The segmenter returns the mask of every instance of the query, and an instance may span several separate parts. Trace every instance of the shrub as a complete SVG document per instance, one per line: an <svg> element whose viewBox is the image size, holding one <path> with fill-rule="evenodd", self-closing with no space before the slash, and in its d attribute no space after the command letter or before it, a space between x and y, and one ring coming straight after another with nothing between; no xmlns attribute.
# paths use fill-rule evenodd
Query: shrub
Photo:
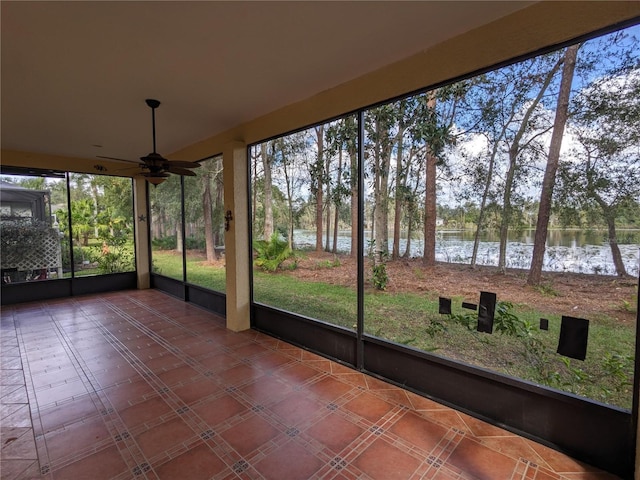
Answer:
<svg viewBox="0 0 640 480"><path fill-rule="evenodd" d="M166 236L168 237L156 238L152 240L152 246L160 250L175 250L177 247L177 240L175 236Z"/></svg>
<svg viewBox="0 0 640 480"><path fill-rule="evenodd" d="M105 232L100 236L103 242L101 246L93 248L97 256L98 267L101 273L115 273L131 271L135 270L133 254L131 249L127 248L128 236L128 232L123 230L113 233Z"/></svg>
<svg viewBox="0 0 640 480"><path fill-rule="evenodd" d="M205 250L206 246L206 242L204 237L187 237L185 240L185 246L187 250Z"/></svg>
<svg viewBox="0 0 640 480"><path fill-rule="evenodd" d="M261 240L255 240L253 243L253 247L256 252L256 257L254 261L255 265L265 271L272 272L276 271L285 260L292 256L293 252L290 248L287 241L280 238L279 232L275 232L271 237L269 241Z"/></svg>
<svg viewBox="0 0 640 480"><path fill-rule="evenodd" d="M55 235L54 231L46 222L38 221L28 218L17 218L10 221L2 222L2 234L0 235L1 251L3 259L3 264L17 263L21 261L27 251L31 257L42 257L45 251L45 245L46 241L51 235Z"/></svg>

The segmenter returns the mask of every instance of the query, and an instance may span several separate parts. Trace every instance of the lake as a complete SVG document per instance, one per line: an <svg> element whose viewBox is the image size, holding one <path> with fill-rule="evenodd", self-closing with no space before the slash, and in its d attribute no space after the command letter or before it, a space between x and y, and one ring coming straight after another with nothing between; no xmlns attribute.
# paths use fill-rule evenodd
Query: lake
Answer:
<svg viewBox="0 0 640 480"><path fill-rule="evenodd" d="M562 230L552 230L548 233L543 270L548 271L611 275L616 275L606 231ZM470 263L473 247L474 232L439 230L436 239L436 260L451 263ZM507 247L507 268L529 269L533 248L535 230L527 230L520 232L510 232ZM639 270L640 230L623 230L618 233L619 247L628 273L637 277ZM481 265L498 266L499 242L498 232L488 231L481 235L476 263ZM315 246L315 231L294 230L294 240L297 247ZM350 232L346 231L338 236L338 251L347 253L350 248ZM421 257L423 250L423 239L411 239L410 257ZM407 243L406 238L400 240L400 253L405 253ZM365 241L370 238L370 232L365 232Z"/></svg>

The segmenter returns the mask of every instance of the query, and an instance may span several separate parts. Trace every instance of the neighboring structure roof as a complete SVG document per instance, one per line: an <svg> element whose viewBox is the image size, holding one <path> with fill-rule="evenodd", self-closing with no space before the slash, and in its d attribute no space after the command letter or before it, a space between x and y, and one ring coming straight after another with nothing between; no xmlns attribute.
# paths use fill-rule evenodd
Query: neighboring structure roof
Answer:
<svg viewBox="0 0 640 480"><path fill-rule="evenodd" d="M32 202L42 198L50 192L45 191L35 190L30 189L4 181L0 181L0 201L5 202Z"/></svg>

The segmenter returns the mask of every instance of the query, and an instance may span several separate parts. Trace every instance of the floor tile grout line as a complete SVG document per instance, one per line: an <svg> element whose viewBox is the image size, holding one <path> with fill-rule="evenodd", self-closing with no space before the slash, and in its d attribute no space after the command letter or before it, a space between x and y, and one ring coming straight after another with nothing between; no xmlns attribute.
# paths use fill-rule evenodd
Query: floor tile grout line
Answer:
<svg viewBox="0 0 640 480"><path fill-rule="evenodd" d="M461 439L465 437L465 433L453 427L450 427L445 435L432 450L426 460L429 465L425 473L425 474L429 473L432 468L440 470L441 469L446 469L447 465L447 460L452 452L458 445Z"/></svg>
<svg viewBox="0 0 640 480"><path fill-rule="evenodd" d="M203 365L199 360L192 357L186 353L179 349L177 349L176 356L189 365L193 367L200 367L197 371L206 376L210 373L210 369ZM219 382L215 382L222 388L224 388L227 393L232 393L240 396L239 392L244 384L237 384L230 388ZM249 404L253 407L259 406L250 398L242 394L242 401ZM233 352L224 346L223 350L228 354L233 355ZM155 332L152 332L149 336L156 336ZM132 322L139 323L135 319L131 319ZM167 342L164 338L160 337L163 342ZM242 358L238 360L242 363ZM238 397L236 400L240 400Z"/></svg>
<svg viewBox="0 0 640 480"><path fill-rule="evenodd" d="M181 407L174 408L175 404L179 404L175 398L168 396L169 388L155 376L155 374L142 363L125 344L122 343L116 336L97 321L93 320L102 335L131 366L153 389L157 394L170 404L176 417L181 416L175 411ZM138 458L136 467L139 471L142 465L142 473L145 477L149 474L156 475L153 469L152 459L147 458L135 441L132 434L121 440L132 453L134 458ZM111 415L117 418L121 428L119 428L119 436L129 431L125 424L118 414L117 410L113 409ZM128 321L125 315L121 312L115 311L116 314ZM194 437L198 437L198 433L194 431ZM146 470L148 465L151 470ZM102 386L100 391L103 391ZM194 430L192 426L188 425Z"/></svg>
<svg viewBox="0 0 640 480"><path fill-rule="evenodd" d="M364 430L369 432L365 438L359 438L360 442L354 446L353 444L357 439L353 441L340 452L338 453L337 457L345 458L351 455L353 452L365 449L364 445L372 443L377 438L382 438L390 444L395 445L399 443L403 445L409 442L405 439L393 433L389 432L389 427L393 425L409 412L414 411L409 407L393 402L393 408L377 421L373 422L352 412L343 412L339 409L335 411L341 413L344 419L358 425L363 424ZM424 450L414 445L406 452L422 462L431 456L436 447L429 451ZM353 422L353 415L357 416L360 420L357 422Z"/></svg>
<svg viewBox="0 0 640 480"><path fill-rule="evenodd" d="M273 418L272 414L268 415L264 412L260 412L260 417L272 420L269 423L277 427L282 427L286 426L277 417ZM329 377L336 378L326 372L320 372L320 376L314 377L306 383L306 386L309 386L319 382L325 378ZM398 412L405 412L409 408L396 402L393 402L398 410ZM173 353L187 358L191 358L189 355L183 352L177 347L178 352L173 352ZM136 327L140 329L139 324L134 318L128 315L126 316L132 319ZM412 455L419 459L423 458L417 452ZM366 438L377 435L378 433L374 432ZM374 391L367 388L367 391L374 392ZM165 339L158 335L163 341ZM157 335L154 331L152 335ZM388 424L388 421L383 422ZM198 363L195 359L192 359ZM146 325L144 328L147 329ZM171 321L177 323L179 322ZM175 326L180 326L179 324ZM298 361L301 363L303 361ZM384 399L387 401L389 399ZM374 428L373 426L370 428Z"/></svg>
<svg viewBox="0 0 640 480"><path fill-rule="evenodd" d="M177 414L193 431L197 438L202 438L202 435L206 433L210 430L205 422L192 412L191 408L185 403L150 369L143 364L127 346L122 343L113 333L103 328L102 333L122 355L127 357L135 361L133 367L141 372L142 377L152 385L161 397L165 399L176 413L180 409L187 409L183 412ZM137 327L134 323L139 323L128 314L112 304L107 304L108 307L133 325ZM215 439L216 449L221 449L226 450L231 448L225 444L220 444L218 439ZM152 459L146 461L151 465ZM225 455L222 459L229 456Z"/></svg>
<svg viewBox="0 0 640 480"><path fill-rule="evenodd" d="M4 428L11 429L11 435L17 435L17 437L7 439L3 434L3 440L2 451L0 454L0 462L12 462L17 459L7 458L4 447L13 440L23 442L26 435L26 441L32 445L35 458L21 458L25 455L21 455L20 461L33 462L24 468L25 473L34 463L40 470L40 465L38 459L31 409L26 391L26 379L15 317L11 313L11 321L7 320L7 317L3 316L0 331L2 334L2 352L9 346L12 351L16 346L17 354L9 358L18 359L20 363L20 368L16 369L5 369L5 364L3 363L1 371L4 379L4 371L11 371L13 375L18 375L22 380L22 384L11 390L10 394L24 386L27 403L22 402L10 403L5 401L4 390L12 385L4 385L0 386L0 404L4 413L1 423ZM19 427L11 425L7 425L8 418L19 412L26 407L27 410L29 423L29 427ZM25 430L20 433L12 428ZM7 330L10 332L7 338ZM3 356L3 359L8 357Z"/></svg>
<svg viewBox="0 0 640 480"><path fill-rule="evenodd" d="M43 430L39 413L38 405L34 387L32 382L32 378L24 341L21 323L14 315L14 324L16 331L16 336L18 339L18 346L22 360L24 380L24 384L30 411L31 421L31 425L33 433L36 450L38 465L38 469L43 477L47 477L51 478L51 473L48 466L49 457L46 449L46 445L41 445L35 433L34 422L37 414L37 420L40 424L40 428ZM28 373L28 375L25 374L25 369ZM43 458L45 461L44 466L43 464ZM27 375L29 379L27 382Z"/></svg>
<svg viewBox="0 0 640 480"><path fill-rule="evenodd" d="M476 437L475 431L475 427L471 428L469 423L463 419L466 424L467 433L463 430L458 430L455 422L449 425L450 429L445 437L446 442L441 440L437 446L439 448L433 452L439 456L437 458L449 459L462 440L466 437L474 443L482 445L492 451L506 456L512 459L516 459L510 479L515 480L524 479L527 475L532 476L549 474L554 478L566 480L569 478L552 468L546 469L539 468L539 466L526 459L532 457L528 456L525 458L508 454L503 452L502 445L500 442L493 442L490 444L486 444L481 440L485 437ZM389 385L389 389L381 390L378 385L374 385L374 388L368 384L364 387L360 386L358 379L352 379L353 381L341 379L342 382L351 386L350 391L333 400L342 407L353 398L352 395L357 394L361 391L365 391L394 405L393 412L388 412L370 423L374 426L379 426L385 431L379 431L379 436L402 450L402 446L398 443L394 442L394 437L390 434L395 433L401 434L401 430L393 432L388 431L401 417L401 411L395 410L399 407L406 408L422 418L441 425L446 423L444 418L434 419L424 415L422 410L429 410L429 408L420 410L412 404L407 404L400 396L390 390L396 388L392 385ZM259 333L253 335L244 337L245 342L240 342L241 346L249 343L260 343L265 347L274 352L290 358L297 364L304 364L320 372L303 383L305 388L311 386L330 376L337 379L331 371L327 371L327 365L314 362L314 358L305 360L303 351L293 346L290 349L282 348L279 342L259 342ZM148 358L142 357L138 353L138 348L147 348L144 346L139 346L136 339L140 337L131 332L135 329L134 325L130 328L125 325L132 325L128 320L124 319L122 321L124 331L122 335L114 329L109 330L110 334L127 349L134 358ZM248 380L246 383L238 383L238 388L230 392L224 390L200 399L194 403L189 400L188 405L192 406L197 405L200 400L204 404L222 395L229 395L236 400L241 402L246 408L247 404L255 404L259 401L259 397L247 395L249 391L243 392L244 386L250 384ZM74 343L73 353L79 355L76 359L82 367L88 367L87 349L91 347L91 343L88 334L84 334L85 329L85 322L81 321L78 331L83 332L82 336L83 344L76 347ZM232 478L262 478L261 474L251 468L242 472L238 473L233 470L232 466L215 475L221 480L229 480ZM282 438L279 439L274 437L273 441L251 453L253 459L256 461L263 458L280 445L286 444L292 439ZM444 475L448 478L466 479L471 478L469 472L454 465L447 464L442 465ZM175 335L184 342L175 345L185 356L194 358L196 362L200 362L204 358L198 354L198 350L194 348L193 353L185 351L188 340L187 335L181 335L179 331ZM340 475L335 471L331 470L329 463L325 462L321 467L311 478L329 480ZM91 323L95 324L102 322L96 315L100 315L100 310L97 306L93 309L89 303L82 304L85 313L84 320L89 319L86 324ZM296 421L295 424L301 426L299 435L293 437L293 440L302 444L308 443L309 437L305 437L304 435L309 426L314 424L312 420L306 419L301 423ZM413 474L412 479L419 478L431 479L436 472L430 467L425 469L426 465L423 463ZM114 300L115 304L123 306L123 311L129 314L135 314L134 309L127 309L129 300L119 296L110 296L109 298ZM356 466L348 464L344 472L346 477L354 479L357 478L369 478L362 472L358 473L354 473ZM222 348L225 348L224 352L235 356L237 346L232 340L227 343L222 343L218 344L222 353ZM22 356L26 354L23 347L19 357L25 359L27 369L23 370L23 374L28 372L31 366L29 360L37 357L38 353L30 352L28 356ZM100 397L108 399L105 395L105 391L100 384L96 384L98 389L97 391L92 391L87 395L93 395L92 400L95 404L95 397L100 401ZM201 334L207 331L201 327L204 323L194 319L194 322L189 324L193 331L197 331ZM159 310L162 310L163 314L172 315L172 311L168 302L160 305ZM350 412L354 415L350 420L355 422L362 427L366 419L361 417L357 419L357 413ZM189 314L188 310L182 309L176 309L178 316L184 316L187 321L189 321ZM55 314L55 320L65 321L60 313L56 314L51 309L49 313L52 318ZM318 389L311 392L320 402L325 402ZM65 323L64 328L64 341L71 339L68 335L72 331L67 329ZM254 365L252 361L255 357L251 356L251 358L247 357L242 362L253 367ZM262 371L263 374L268 375L268 372L279 370L278 366L274 366ZM117 314L108 320L115 325L119 322L118 317L123 318ZM25 331L31 339L37 337L34 329ZM145 333L141 332L140 338L148 338L153 343L157 344L157 342ZM123 474L118 475L117 480L124 480L129 473L124 471ZM32 381L30 385L32 396L33 394L35 399L35 385ZM320 407L319 410L325 412L319 417L324 418L328 413L324 408ZM180 386L184 383L179 383L173 386L172 394ZM93 376L93 373L99 374L98 370L94 368L88 368ZM158 330L152 329L154 333L161 334L164 328L159 328ZM307 450L311 449L317 451L317 444L311 447L306 445ZM329 458L330 451L320 452L326 456L323 458ZM37 310L33 315L39 317L43 310ZM361 434L369 435L373 433L366 429ZM86 381L96 380L97 377L91 377L87 376ZM247 415L262 415L262 412L254 412ZM28 316L22 315L21 321L26 321ZM346 411L346 408L339 408L336 412ZM96 334L100 334L103 339L102 331L96 330ZM43 351L46 350L46 344L42 341ZM206 443L211 444L210 439L203 439ZM179 452L173 447L169 452ZM168 415L175 417L176 413L172 412ZM180 318L176 316L176 322L180 323ZM25 377L25 391L27 388L27 381ZM156 323L161 326L164 320ZM321 454L316 454L316 457L321 458ZM252 352L251 347L245 351ZM225 384L218 379L221 386ZM406 439L408 445L413 443ZM314 415L317 419L318 416L314 410ZM19 343L19 348L25 344ZM162 395L156 392L152 395ZM419 447L415 452L420 453ZM287 364L287 368L291 367L291 364ZM290 381L283 378L290 385ZM409 398L407 399L410 403L413 401ZM110 324L104 323L103 326L107 326ZM270 406L276 405L274 401ZM145 343L142 339L139 343ZM160 368L160 372L166 371ZM112 405L109 403L103 403L106 405ZM417 448L417 444L411 446ZM399 440L404 438L398 436ZM109 342L104 345L111 345ZM188 448L194 445L187 445ZM122 356L122 352L117 354ZM385 422L384 417L388 417ZM200 443L197 439L195 443ZM173 453L170 458L174 458ZM93 302L97 301L94 297ZM134 366L134 371L139 372L137 371ZM50 398L54 398L53 394ZM61 329L63 324L60 324ZM316 422L321 422L321 419ZM195 383L195 376L193 380ZM361 449L359 455L363 450Z"/></svg>
<svg viewBox="0 0 640 480"><path fill-rule="evenodd" d="M147 368L141 360L136 357L128 346L118 339L116 335L99 322L94 320L104 338L106 338L109 342L128 362L144 379L153 389L155 393L168 402L172 409L171 413L166 415L165 421L171 418L180 418L182 415L176 411L181 407L173 408L180 403L167 395L170 390L161 380L157 379L151 370ZM141 464L145 469L142 473L156 475L152 467L152 463L153 459L148 459L140 449L133 438L134 434L131 429L127 429L125 423L118 417L124 428L120 430L128 435L124 440L126 443L135 445L138 450L138 457L145 462L138 461L138 468ZM120 310L116 311L111 308L119 317L130 324L129 315L125 312ZM199 438L192 424L188 426L195 431L191 441L197 440ZM105 302L103 298L102 300L109 307L113 304Z"/></svg>
<svg viewBox="0 0 640 480"><path fill-rule="evenodd" d="M109 439L105 439L106 445L111 444L117 448L128 468L130 474L141 462L135 461L136 455L140 456L140 452L136 450L137 446L126 442L127 436L127 431L121 420L116 414L112 404L102 391L94 391L90 393L94 403L99 402L103 407L99 412L102 419L110 435ZM65 465L59 465L58 468L61 468Z"/></svg>
<svg viewBox="0 0 640 480"><path fill-rule="evenodd" d="M200 368L199 374L206 374L209 370L179 348L175 346L169 341L137 320L126 312L116 306L111 304L107 304L108 308L117 313L123 318L127 320L130 324L144 334L153 339L156 343L160 345L189 365L195 362ZM140 361L136 356L136 361Z"/></svg>
<svg viewBox="0 0 640 480"><path fill-rule="evenodd" d="M149 305L137 299L138 298L128 297L128 300L158 317L171 324L185 330L196 337L200 336L200 332L186 328L183 324L175 320L168 315L153 308ZM203 313L212 314L208 310L202 309ZM196 305L190 305L194 308L201 308Z"/></svg>
<svg viewBox="0 0 640 480"><path fill-rule="evenodd" d="M280 433L286 432L286 426L280 422L273 421L271 417L266 418L262 411L257 412L252 409L252 413L247 414L250 416L254 414L258 415L267 420L271 420L269 423L277 428ZM186 363L185 359L191 359L193 363L199 364L199 362L191 357L187 354L178 349L177 355L183 357L183 361ZM239 391L239 387L235 387L232 389L225 388L225 392L233 396ZM231 447L225 443L219 446L229 450L234 451ZM236 461L235 459L233 465L235 465L240 461L244 461L241 455ZM256 404L251 398L249 403L254 406L253 408L260 406ZM228 353L232 353L230 349L224 348ZM249 340L245 343L253 342L255 344L255 340ZM199 421L206 425L200 418L196 415ZM253 468L250 463L248 467ZM224 455L228 458L228 453ZM138 323L134 318L134 322ZM153 335L157 335L154 331ZM222 388L223 384L219 384Z"/></svg>
<svg viewBox="0 0 640 480"><path fill-rule="evenodd" d="M87 368L82 355L78 352L73 342L69 339L64 327L52 314L51 319L56 329L56 333L64 342L65 349L69 351L74 361L82 372L81 379L88 393L89 397L99 413L101 413L100 417L105 427L109 433L110 437L94 447L93 452L89 451L76 452L64 458L56 460L55 465L49 459L49 467L51 471L58 470L75 462L79 458L85 458L98 451L105 448L109 445L115 443L117 448L121 453L121 449L113 439L113 433L114 427L111 422L105 419L105 413L110 409L96 392L95 385L97 382L91 371ZM74 306L82 311L82 309L76 302L72 302ZM46 445L46 438L43 430L43 439ZM127 463L127 458L123 455L123 460Z"/></svg>
<svg viewBox="0 0 640 480"><path fill-rule="evenodd" d="M102 389L90 368L88 368L84 359L73 343L73 341L69 339L64 327L56 319L52 317L55 326L66 345L66 347L72 354L74 359L77 363L83 373L83 382L94 404L98 409L101 414L101 418L111 437L105 440L105 447L111 443L116 446L128 468L129 474L134 467L129 461L129 457L135 459L136 453L131 445L125 444L126 450L130 455L123 454L123 450L119 442L115 440L116 436L125 429L120 428L123 422L119 418L115 421L111 412L115 411L109 401L107 397L101 398L99 393ZM73 463L74 459L72 458L61 459L55 466L56 470ZM74 305L82 311L85 318L94 325L98 325L95 320L91 319L78 303L74 301ZM119 421L120 426L116 425Z"/></svg>
<svg viewBox="0 0 640 480"><path fill-rule="evenodd" d="M261 411L260 412L256 412L260 417L268 421L272 425L276 427L282 433L286 433L287 425L279 419L269 412ZM306 383L307 386L319 381L330 376L331 375L324 372L319 371L319 375ZM139 322L125 312L120 312L123 316L133 323L136 327L142 330L139 325ZM195 363L200 363L195 359L178 349L178 352L173 353L183 357L183 360L187 358L192 359ZM235 393L240 389L234 388L231 393ZM154 331L150 336L154 336L157 335ZM254 339L250 342L256 343ZM110 308L115 308L111 304ZM298 360L298 364L303 362ZM352 389L356 387L350 385ZM160 338L164 341L164 338ZM146 325L144 328L147 329Z"/></svg>

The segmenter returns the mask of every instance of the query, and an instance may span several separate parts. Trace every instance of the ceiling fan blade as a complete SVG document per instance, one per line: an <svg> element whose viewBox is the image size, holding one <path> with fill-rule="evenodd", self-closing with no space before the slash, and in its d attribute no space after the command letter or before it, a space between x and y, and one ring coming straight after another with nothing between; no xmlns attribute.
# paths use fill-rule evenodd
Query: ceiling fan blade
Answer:
<svg viewBox="0 0 640 480"><path fill-rule="evenodd" d="M164 171L178 175L187 176L196 176L196 174L192 171L185 168L171 166Z"/></svg>
<svg viewBox="0 0 640 480"><path fill-rule="evenodd" d="M167 164L171 167L186 168L197 168L201 166L201 164L196 162L185 161L177 160L166 160Z"/></svg>

